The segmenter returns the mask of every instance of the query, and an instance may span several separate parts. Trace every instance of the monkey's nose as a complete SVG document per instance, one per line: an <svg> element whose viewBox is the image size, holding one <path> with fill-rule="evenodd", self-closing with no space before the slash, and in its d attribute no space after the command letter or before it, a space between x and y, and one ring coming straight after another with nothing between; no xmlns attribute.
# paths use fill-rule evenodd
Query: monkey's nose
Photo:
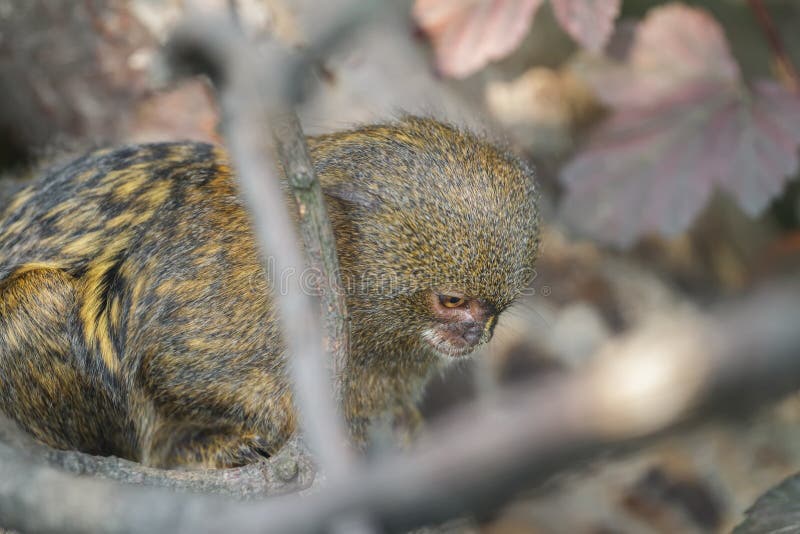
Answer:
<svg viewBox="0 0 800 534"><path fill-rule="evenodd" d="M463 334L463 338L470 346L474 346L478 344L482 336L483 332L483 326L478 323L471 323L465 330Z"/></svg>

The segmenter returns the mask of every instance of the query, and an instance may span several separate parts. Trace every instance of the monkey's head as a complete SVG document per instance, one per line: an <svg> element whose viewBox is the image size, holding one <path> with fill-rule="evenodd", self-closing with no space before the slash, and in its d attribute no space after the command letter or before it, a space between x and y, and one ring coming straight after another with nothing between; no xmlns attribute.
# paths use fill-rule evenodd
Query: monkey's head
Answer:
<svg viewBox="0 0 800 534"><path fill-rule="evenodd" d="M352 317L353 351L355 355L390 354L399 359L429 357L433 354L449 359L463 356L490 339L499 316L531 282L538 245L538 213L532 171L515 157L475 136L429 119L407 118L397 123L315 138L310 141L313 159L329 202L343 278Z"/></svg>

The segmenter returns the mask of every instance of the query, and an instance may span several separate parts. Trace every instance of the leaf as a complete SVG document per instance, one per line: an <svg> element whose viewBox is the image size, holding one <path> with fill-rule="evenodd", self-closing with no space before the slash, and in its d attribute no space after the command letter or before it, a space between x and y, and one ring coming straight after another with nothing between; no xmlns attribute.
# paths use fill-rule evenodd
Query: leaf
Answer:
<svg viewBox="0 0 800 534"><path fill-rule="evenodd" d="M509 54L519 45L530 27L533 17L543 0L416 0L412 12L414 19L432 40L435 52L437 67L443 75L462 78L474 73L490 61L499 59Z"/></svg>
<svg viewBox="0 0 800 534"><path fill-rule="evenodd" d="M765 208L770 200L781 192L788 177L794 175L798 168L797 146L800 142L800 99L776 83L762 81L754 86L751 101L740 102L739 117L724 117L730 122L719 125L719 139L714 153L720 167L717 183L730 192L749 215L756 216Z"/></svg>
<svg viewBox="0 0 800 534"><path fill-rule="evenodd" d="M561 178L568 190L561 208L565 219L586 234L619 246L629 246L645 233L673 235L685 230L704 206L716 185L730 193L748 214L756 216L783 187L787 177L798 168L797 146L800 142L800 99L775 83L761 82L748 89L742 82L718 24L706 13L677 4L653 10L638 29L628 62L606 74L588 75L588 81L613 109L611 115L592 132L584 149L562 170Z"/></svg>
<svg viewBox="0 0 800 534"><path fill-rule="evenodd" d="M605 63L593 70L587 70L584 75L601 100L613 107L627 107L652 104L687 83L698 80L704 81L713 80L732 83L740 83L740 71L732 57L721 27L712 17L703 11L678 4L668 4L650 11L647 18L638 26L626 64L608 67Z"/></svg>
<svg viewBox="0 0 800 534"><path fill-rule="evenodd" d="M771 489L761 496L746 512L746 519L733 530L733 534L795 534L800 533L800 475L795 474Z"/></svg>
<svg viewBox="0 0 800 534"><path fill-rule="evenodd" d="M595 53L601 52L611 35L614 28L614 21L620 13L621 0L551 0L555 16L562 28L574 39L585 48Z"/></svg>

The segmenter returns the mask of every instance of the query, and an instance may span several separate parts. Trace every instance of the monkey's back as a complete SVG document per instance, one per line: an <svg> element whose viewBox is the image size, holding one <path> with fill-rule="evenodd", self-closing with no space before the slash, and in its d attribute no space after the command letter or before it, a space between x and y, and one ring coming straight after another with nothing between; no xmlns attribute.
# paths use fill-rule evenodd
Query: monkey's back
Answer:
<svg viewBox="0 0 800 534"><path fill-rule="evenodd" d="M16 265L31 261L59 263L66 270L79 274L104 250L110 247L127 248L142 234L170 217L170 204L177 205L189 189L202 187L220 175L220 169L215 151L210 145L194 143L162 143L96 151L48 172L36 183L18 192L0 212L0 273L6 273Z"/></svg>
<svg viewBox="0 0 800 534"><path fill-rule="evenodd" d="M237 388L251 388L253 397L284 392L282 347L267 297L268 290L247 217L238 200L224 153L209 145L193 143L162 143L92 153L46 175L42 181L19 192L4 211L0 223L0 313L0 376L5 392L0 394L0 407L49 444L142 459L136 449L154 448L148 441L167 439L156 434L164 413L177 420L195 420L198 430L258 399L235 399ZM269 384L252 384L266 375L273 377ZM25 387L50 382L52 387Z"/></svg>

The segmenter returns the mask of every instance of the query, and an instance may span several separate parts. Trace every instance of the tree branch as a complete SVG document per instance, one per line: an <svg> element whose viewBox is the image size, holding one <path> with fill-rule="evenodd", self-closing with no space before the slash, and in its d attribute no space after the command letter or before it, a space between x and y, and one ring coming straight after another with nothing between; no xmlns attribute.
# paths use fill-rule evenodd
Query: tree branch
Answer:
<svg viewBox="0 0 800 534"><path fill-rule="evenodd" d="M303 62L289 61L276 52L273 57L279 59L270 65L255 56L232 22L227 25L208 19L198 19L182 26L174 34L170 47L173 63L178 68L197 65L196 58L201 58L200 72L211 76L222 93L222 108L226 116L225 136L236 166L244 198L248 204L262 252L273 257L277 275L289 274L288 292L274 291L283 324L288 356L294 373L293 390L303 429L326 477L332 482L345 480L356 461L348 445L340 407L340 379L347 364L349 345L349 324L332 229L323 195L307 150L306 141L292 106L292 91ZM303 262L282 192L278 169L270 155L274 153L265 133L267 124L272 128L272 142L277 144L289 185L295 197L299 228L305 247L307 263ZM330 522L334 531L371 532L370 522L357 512ZM316 274L326 338L324 346L319 316L320 310L301 285L304 271Z"/></svg>
<svg viewBox="0 0 800 534"><path fill-rule="evenodd" d="M70 532L79 530L97 532L320 532L337 519L363 514L393 530L408 529L497 505L518 491L543 480L577 461L622 445L633 448L691 422L696 423L709 416L742 413L800 386L800 286L796 281L764 291L713 316L688 315L661 320L607 345L591 368L544 383L532 382L498 395L497 403L465 407L432 430L411 456L391 456L367 471L355 471L345 479L333 480L308 496L286 495L259 502L240 503L206 496L171 494L157 489L128 487L100 480L80 479L35 464L14 450L0 445L0 517L6 526L33 532Z"/></svg>
<svg viewBox="0 0 800 534"><path fill-rule="evenodd" d="M299 129L275 131L274 136L267 135L270 126L275 127L277 117L285 117L290 107L285 91L277 81L288 79L292 63L279 50L268 57L272 62L258 58L231 21L224 23L206 18L194 18L176 29L166 50L174 71L208 74L221 92L225 137L236 168L240 186L251 215L255 232L264 254L272 259L275 271L286 283L286 291L275 291L274 296L280 315L289 361L293 370L295 403L301 416L303 434L328 477L342 477L352 462L341 417L337 409L329 366L331 359L324 351L318 304L301 286L303 272L307 264L298 246L297 232L287 211L278 167L275 163L273 138L285 134L295 135L296 139L286 139L284 147L305 147ZM316 180L304 150L296 150L284 165L292 180L299 184L299 172L303 172L305 191L299 194L307 212L299 217L302 234L310 243L310 263L324 274L322 283L336 279L337 271L327 272L335 258L335 248L323 255L323 239L332 248L332 234ZM331 335L346 336L346 312L335 306L325 308L327 314L335 312L340 314L325 321ZM329 349L338 348L337 357L344 359L343 352L347 347L347 340L339 338L328 342Z"/></svg>
<svg viewBox="0 0 800 534"><path fill-rule="evenodd" d="M296 115L289 113L275 119L274 135L289 184L295 197L302 235L310 270L316 277L315 291L319 293L322 303L326 336L326 348L332 359L331 367L334 378L335 398L341 400L340 383L346 368L349 351L349 321L345 298L340 276L334 233L328 217L326 205L320 184L316 176L303 133Z"/></svg>
<svg viewBox="0 0 800 534"><path fill-rule="evenodd" d="M310 487L315 477L315 468L305 447L299 439L293 439L284 446L278 454L266 460L238 468L212 470L167 470L147 467L137 463L114 457L100 457L73 451L57 450L40 443L29 436L10 420L0 414L0 442L16 449L33 461L44 461L51 466L79 476L92 476L102 479L137 485L227 496L242 499L260 498L296 492Z"/></svg>

